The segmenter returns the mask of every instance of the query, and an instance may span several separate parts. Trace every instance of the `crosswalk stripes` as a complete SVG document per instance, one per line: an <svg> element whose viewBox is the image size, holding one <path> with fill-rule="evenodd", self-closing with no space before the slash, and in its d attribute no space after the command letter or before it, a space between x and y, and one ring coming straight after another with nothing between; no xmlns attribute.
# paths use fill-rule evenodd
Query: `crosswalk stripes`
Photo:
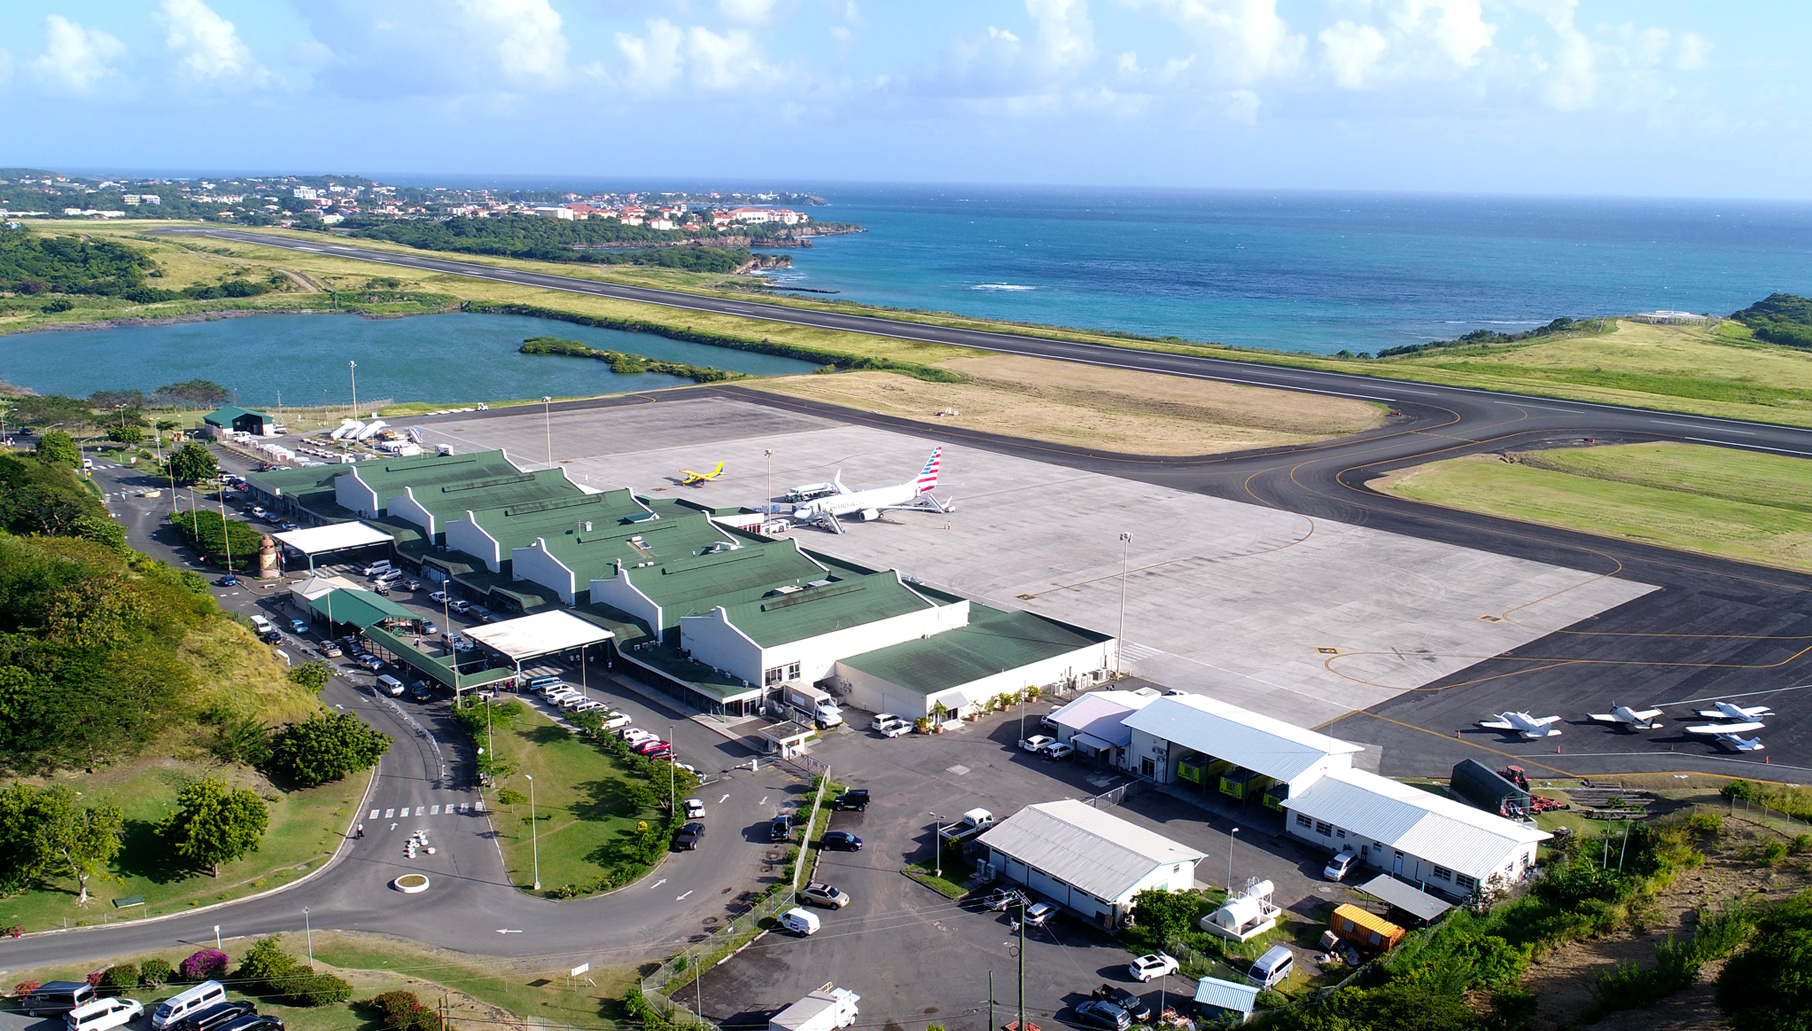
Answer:
<svg viewBox="0 0 1812 1031"><path fill-rule="evenodd" d="M466 802L425 805L414 805L379 809L374 807L369 811L368 820L386 819L417 818L429 816L481 813L486 812L482 799L474 802Z"/></svg>

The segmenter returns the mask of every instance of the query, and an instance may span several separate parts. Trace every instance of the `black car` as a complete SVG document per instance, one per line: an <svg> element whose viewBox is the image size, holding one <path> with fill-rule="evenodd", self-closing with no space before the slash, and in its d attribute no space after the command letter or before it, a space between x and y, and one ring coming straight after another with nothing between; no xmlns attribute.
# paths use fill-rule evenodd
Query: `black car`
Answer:
<svg viewBox="0 0 1812 1031"><path fill-rule="evenodd" d="M223 1025L247 1015L256 1013L256 1006L248 1001L232 1001L218 1003L191 1014L174 1023L168 1031L214 1031Z"/></svg>
<svg viewBox="0 0 1812 1031"><path fill-rule="evenodd" d="M1134 1020L1143 1021L1150 1018L1151 1010L1138 995L1120 986L1104 983L1092 993L1092 998L1110 1003L1126 1011Z"/></svg>
<svg viewBox="0 0 1812 1031"><path fill-rule="evenodd" d="M870 801L870 793L868 789L854 789L846 791L835 799L833 803L833 809L842 810L865 811Z"/></svg>
<svg viewBox="0 0 1812 1031"><path fill-rule="evenodd" d="M1078 1004L1075 1008L1076 1017L1079 1022L1089 1027L1104 1029L1104 1031L1127 1031L1133 1021L1127 1011L1112 1003L1101 1000L1092 999Z"/></svg>
<svg viewBox="0 0 1812 1031"><path fill-rule="evenodd" d="M424 682L418 681L410 685L409 691L417 701L426 702L432 699L433 695L432 689Z"/></svg>
<svg viewBox="0 0 1812 1031"><path fill-rule="evenodd" d="M274 628L263 631L259 634L260 639L269 644L276 644L282 642L282 634Z"/></svg>
<svg viewBox="0 0 1812 1031"><path fill-rule="evenodd" d="M792 837L792 820L790 816L784 814L775 817L770 826L770 842L783 842L790 841Z"/></svg>
<svg viewBox="0 0 1812 1031"><path fill-rule="evenodd" d="M821 848L827 850L855 852L862 849L862 839L848 832L840 831L831 831L824 834L820 842Z"/></svg>
<svg viewBox="0 0 1812 1031"><path fill-rule="evenodd" d="M705 831L705 824L697 822L685 824L676 835L674 842L674 847L679 850L695 850Z"/></svg>
<svg viewBox="0 0 1812 1031"><path fill-rule="evenodd" d="M284 1031L284 1025L281 1019L273 1015L259 1014L253 1012L217 1026L215 1031Z"/></svg>

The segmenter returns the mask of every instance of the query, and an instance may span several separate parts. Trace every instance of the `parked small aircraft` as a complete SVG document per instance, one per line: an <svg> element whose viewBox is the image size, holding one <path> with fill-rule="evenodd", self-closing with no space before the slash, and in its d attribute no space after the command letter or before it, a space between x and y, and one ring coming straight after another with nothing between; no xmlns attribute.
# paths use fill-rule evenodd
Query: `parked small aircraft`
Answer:
<svg viewBox="0 0 1812 1031"><path fill-rule="evenodd" d="M1630 729L1657 729L1662 725L1655 719L1662 714L1662 709L1634 710L1627 706L1614 703L1612 713L1593 713L1588 715L1594 721L1619 724Z"/></svg>
<svg viewBox="0 0 1812 1031"><path fill-rule="evenodd" d="M1559 721L1559 715L1537 718L1525 712L1508 712L1498 714L1495 720L1482 721L1478 724L1480 728L1516 732L1526 739L1534 739L1558 736L1562 733L1559 729L1553 728L1548 725Z"/></svg>
<svg viewBox="0 0 1812 1031"><path fill-rule="evenodd" d="M1741 706L1730 702L1720 701L1715 703L1715 709L1699 710L1697 715L1713 719L1725 719L1739 721L1749 721L1774 715L1770 707L1765 705Z"/></svg>
<svg viewBox="0 0 1812 1031"><path fill-rule="evenodd" d="M681 472L682 479L681 484L687 486L697 486L711 481L721 476L724 466L720 461L713 470L707 473L701 473L686 469Z"/></svg>
<svg viewBox="0 0 1812 1031"><path fill-rule="evenodd" d="M1739 735L1764 729L1764 724L1757 722L1742 722L1689 726L1684 728L1687 733L1697 735L1713 737L1722 743L1738 751L1751 751L1762 750L1764 746L1758 737L1744 738Z"/></svg>

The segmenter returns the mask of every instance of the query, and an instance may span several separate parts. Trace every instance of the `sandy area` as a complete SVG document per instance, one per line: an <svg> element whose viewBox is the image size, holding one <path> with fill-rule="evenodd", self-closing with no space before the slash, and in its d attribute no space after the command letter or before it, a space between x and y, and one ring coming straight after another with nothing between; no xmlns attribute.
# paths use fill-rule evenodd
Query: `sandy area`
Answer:
<svg viewBox="0 0 1812 1031"><path fill-rule="evenodd" d="M743 385L919 421L1114 452L1169 455L1194 455L1310 442L1355 432L1381 424L1383 411L1360 401L1015 356L1001 355L949 360L940 365L968 377L963 384L932 383L880 371L780 378Z"/></svg>

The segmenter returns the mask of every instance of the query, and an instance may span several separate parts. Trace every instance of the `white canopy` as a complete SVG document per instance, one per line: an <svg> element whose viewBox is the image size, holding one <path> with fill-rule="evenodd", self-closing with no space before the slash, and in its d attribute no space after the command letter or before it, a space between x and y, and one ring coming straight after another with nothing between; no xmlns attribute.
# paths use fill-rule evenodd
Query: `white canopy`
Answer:
<svg viewBox="0 0 1812 1031"><path fill-rule="evenodd" d="M303 580L293 582L288 590L298 599L298 603L305 608L315 599L337 589L357 590L362 589L361 585L339 577L322 575L313 575Z"/></svg>
<svg viewBox="0 0 1812 1031"><path fill-rule="evenodd" d="M362 522L352 521L276 533L273 537L294 551L310 556L393 542L391 534Z"/></svg>
<svg viewBox="0 0 1812 1031"><path fill-rule="evenodd" d="M518 663L539 657L605 641L614 636L611 631L561 610L551 610L537 614L468 629L462 632L468 637L492 648Z"/></svg>

